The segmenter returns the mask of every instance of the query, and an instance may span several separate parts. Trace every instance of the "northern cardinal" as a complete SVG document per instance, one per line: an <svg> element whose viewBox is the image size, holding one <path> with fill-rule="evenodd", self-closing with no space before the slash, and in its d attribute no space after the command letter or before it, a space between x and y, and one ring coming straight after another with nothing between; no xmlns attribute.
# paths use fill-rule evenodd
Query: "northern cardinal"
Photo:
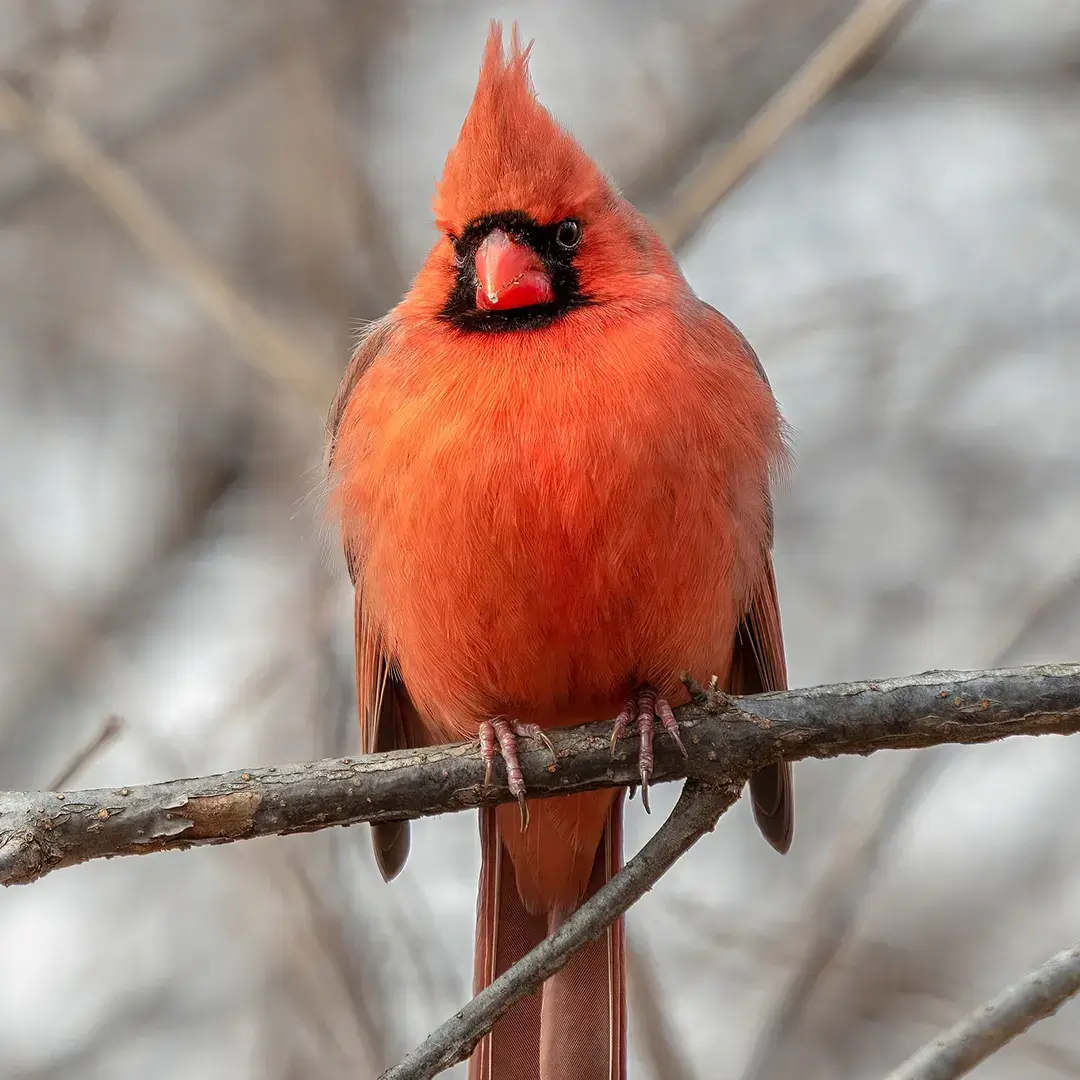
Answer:
<svg viewBox="0 0 1080 1080"><path fill-rule="evenodd" d="M437 188L434 210L439 237L403 301L365 332L330 410L328 444L335 503L355 596L357 683L364 752L461 740L477 740L488 766L501 755L510 790L521 802L481 811L482 856L474 983L478 991L547 934L620 867L622 793L603 790L527 802L517 754L518 739L547 740L546 729L619 716L617 732L639 739L642 792L647 795L655 720L678 741L672 707L685 700L680 671L742 694L786 687L785 663L772 563L771 477L785 459L782 420L763 370L739 330L691 291L661 239L535 98L516 27L506 56L500 26L492 23L475 96ZM620 1080L626 1071L624 946L621 921L497 1022L470 1060L472 1080ZM756 822L774 849L787 851L793 830L791 770L780 762L760 770L749 783ZM410 848L408 822L374 826L375 854L385 880L400 872Z"/></svg>

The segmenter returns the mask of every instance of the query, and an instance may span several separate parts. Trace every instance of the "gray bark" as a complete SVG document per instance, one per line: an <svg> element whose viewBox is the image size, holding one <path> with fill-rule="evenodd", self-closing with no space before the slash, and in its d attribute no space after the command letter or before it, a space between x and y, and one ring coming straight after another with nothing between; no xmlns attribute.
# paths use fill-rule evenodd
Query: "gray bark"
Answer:
<svg viewBox="0 0 1080 1080"><path fill-rule="evenodd" d="M0 794L0 884L27 884L54 870L96 858L138 854L351 824L421 817L509 801L505 786L483 787L483 765L476 745L456 744L354 759L346 758L268 767L148 785L69 792L12 792ZM952 743L982 743L1014 735L1070 734L1080 730L1080 665L1053 665L1001 671L937 672L878 682L856 682L740 698L694 691L694 701L676 710L689 756L684 760L669 738L657 737L654 782L691 778L706 784L742 783L757 768L780 757L792 761ZM548 753L525 742L521 758L526 785L534 798L633 783L637 779L635 741L627 738L610 754L611 723L600 723L551 732L559 763L555 768Z"/></svg>

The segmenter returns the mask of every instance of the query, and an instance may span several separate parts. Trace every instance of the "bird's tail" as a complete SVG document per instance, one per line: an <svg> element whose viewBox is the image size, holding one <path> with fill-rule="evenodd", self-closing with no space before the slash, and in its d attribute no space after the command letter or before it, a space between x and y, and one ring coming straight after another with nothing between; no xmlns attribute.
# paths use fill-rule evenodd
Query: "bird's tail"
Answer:
<svg viewBox="0 0 1080 1080"><path fill-rule="evenodd" d="M491 1033L482 1040L470 1061L469 1080L626 1080L626 1003L624 926L621 917L601 937L585 946L537 992L522 999L497 1021ZM558 926L567 912L528 913L519 896L513 868L499 835L494 808L480 811L482 860L478 905L474 991L478 993ZM622 792L612 802L585 896L592 896L621 866Z"/></svg>

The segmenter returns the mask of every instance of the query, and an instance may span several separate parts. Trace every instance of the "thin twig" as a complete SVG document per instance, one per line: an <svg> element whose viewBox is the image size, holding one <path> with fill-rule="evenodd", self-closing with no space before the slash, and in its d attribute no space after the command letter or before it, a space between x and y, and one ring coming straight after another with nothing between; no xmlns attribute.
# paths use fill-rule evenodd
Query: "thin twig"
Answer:
<svg viewBox="0 0 1080 1080"><path fill-rule="evenodd" d="M925 1046L906 1062L888 1075L887 1080L952 1080L965 1075L987 1058L1037 1022L1053 1014L1068 1000L1080 991L1080 946L1059 953L1037 969L970 1014L949 1030Z"/></svg>
<svg viewBox="0 0 1080 1080"><path fill-rule="evenodd" d="M772 97L735 140L699 165L678 188L668 209L658 216L655 225L667 244L676 250L684 246L696 233L711 210L765 155L791 127L807 114L843 78L886 32L912 0L863 0L782 89Z"/></svg>
<svg viewBox="0 0 1080 1080"><path fill-rule="evenodd" d="M235 342L249 365L257 372L296 389L323 410L335 389L327 380L327 367L318 365L313 351L273 324L246 299L209 260L203 257L130 171L101 151L72 118L53 111L40 110L6 81L0 80L0 127L29 136L43 154L83 184L101 206L119 222L144 253L180 283L202 312Z"/></svg>
<svg viewBox="0 0 1080 1080"><path fill-rule="evenodd" d="M379 1080L425 1080L467 1058L477 1043L515 1002L560 969L575 951L604 932L609 925L633 905L702 836L713 829L719 817L738 799L742 783L713 785L688 780L671 815L635 857L552 934L436 1030L399 1064L385 1072Z"/></svg>
<svg viewBox="0 0 1080 1080"><path fill-rule="evenodd" d="M77 751L51 782L49 790L58 791L65 789L93 758L97 756L122 730L123 722L117 715L109 715L93 738L85 745Z"/></svg>
<svg viewBox="0 0 1080 1080"><path fill-rule="evenodd" d="M97 858L191 847L356 823L409 819L509 801L506 788L483 786L484 767L475 743L416 748L357 759L331 759L142 786L65 793L13 792L0 794L0 884L28 883L55 869ZM1073 734L1080 730L1080 665L1052 665L1003 671L933 672L888 681L851 683L738 698L712 693L676 710L690 756L685 759L668 739L656 748L654 778L658 783L687 777L711 784L743 781L768 762L960 743L982 743L1014 735ZM533 798L635 783L637 758L626 745L610 753L611 723L595 723L550 733L560 765L553 769L547 752L530 748L521 754L524 777Z"/></svg>

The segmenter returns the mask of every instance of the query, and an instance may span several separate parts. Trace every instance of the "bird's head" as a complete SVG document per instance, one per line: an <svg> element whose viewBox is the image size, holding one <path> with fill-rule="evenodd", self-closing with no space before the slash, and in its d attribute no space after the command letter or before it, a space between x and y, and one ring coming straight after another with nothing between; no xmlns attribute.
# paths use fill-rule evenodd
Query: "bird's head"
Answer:
<svg viewBox="0 0 1080 1080"><path fill-rule="evenodd" d="M640 215L621 198L598 166L537 100L528 71L529 47L522 47L515 25L508 55L504 53L501 24L492 22L477 88L458 138L447 158L433 207L440 236L418 277L412 293L426 308L464 331L508 331L544 327L581 308L627 294L626 279L647 269L657 256L659 243Z"/></svg>

